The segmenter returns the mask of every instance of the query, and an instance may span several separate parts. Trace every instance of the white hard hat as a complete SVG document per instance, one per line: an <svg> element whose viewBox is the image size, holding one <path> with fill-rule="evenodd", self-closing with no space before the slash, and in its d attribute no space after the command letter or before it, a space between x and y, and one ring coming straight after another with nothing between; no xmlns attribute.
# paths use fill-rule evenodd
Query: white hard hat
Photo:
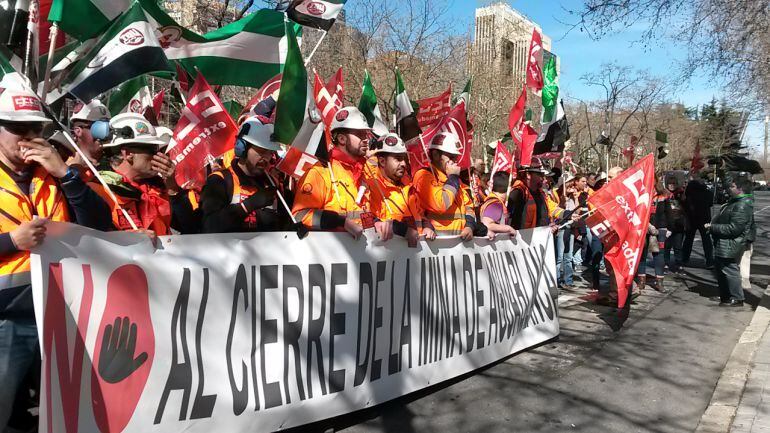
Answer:
<svg viewBox="0 0 770 433"><path fill-rule="evenodd" d="M279 144L271 140L271 136L273 133L273 124L264 124L257 116L253 116L246 119L241 126L238 137L247 143L271 151L277 151L281 149Z"/></svg>
<svg viewBox="0 0 770 433"><path fill-rule="evenodd" d="M73 109L74 113L70 120L71 122L77 120L91 122L98 120L110 119L109 112L106 106L105 106L97 99L93 99L87 104L83 104L82 102L78 102Z"/></svg>
<svg viewBox="0 0 770 433"><path fill-rule="evenodd" d="M156 149L167 144L167 141L159 137L156 132L155 128L143 115L136 113L122 113L110 119L110 128L114 130L114 135L111 143L105 144L102 147L116 147L128 144L141 144L154 145Z"/></svg>
<svg viewBox="0 0 770 433"><path fill-rule="evenodd" d="M398 154L406 154L407 150L402 139L398 135L394 133L389 133L379 138L378 142L380 145L374 152L375 156L381 153Z"/></svg>
<svg viewBox="0 0 770 433"><path fill-rule="evenodd" d="M31 89L23 81L22 77L17 72L5 75L0 83L0 120L19 122L52 122L45 115L42 110L42 105L40 100Z"/></svg>
<svg viewBox="0 0 770 433"><path fill-rule="evenodd" d="M358 108L351 106L341 108L336 114L329 130L342 129L340 128L355 130L369 130L373 129L369 126L365 116Z"/></svg>
<svg viewBox="0 0 770 433"><path fill-rule="evenodd" d="M428 147L429 150L438 150L451 155L461 155L460 148L460 141L456 134L449 132L441 132L436 134Z"/></svg>
<svg viewBox="0 0 770 433"><path fill-rule="evenodd" d="M163 147L167 146L173 137L173 132L170 128L163 126L159 126L155 128L156 134L159 138L165 142L165 144L161 146Z"/></svg>

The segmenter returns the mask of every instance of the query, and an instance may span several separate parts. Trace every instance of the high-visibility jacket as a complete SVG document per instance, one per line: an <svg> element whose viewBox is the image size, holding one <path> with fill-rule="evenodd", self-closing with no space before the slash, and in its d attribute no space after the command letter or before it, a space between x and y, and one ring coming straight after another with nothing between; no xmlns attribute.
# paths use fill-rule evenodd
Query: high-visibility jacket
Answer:
<svg viewBox="0 0 770 433"><path fill-rule="evenodd" d="M559 193L558 188L553 188L546 193L545 195L550 221L554 222L562 217L563 213L565 212L564 208L560 207L560 197Z"/></svg>
<svg viewBox="0 0 770 433"><path fill-rule="evenodd" d="M387 220L404 221L410 220L413 222L417 219L409 201L410 185L406 184L396 184L390 179L385 176L384 177L378 167L376 169L367 172L366 181L369 191L369 195L370 211L378 218L383 221Z"/></svg>
<svg viewBox="0 0 770 433"><path fill-rule="evenodd" d="M500 219L494 223L506 225L508 218L506 208L506 204L504 203L504 199L500 197L497 193L493 192L485 199L480 208L479 214L482 219L486 211L489 206L494 204L498 204L502 206L502 214Z"/></svg>
<svg viewBox="0 0 770 433"><path fill-rule="evenodd" d="M210 176L218 176L225 180L226 184L232 188L230 204L240 204L245 200L260 191L260 187L256 185L246 185L242 184L240 178L233 168L236 164L230 164L229 166L221 170L212 173ZM258 228L257 212L255 211L247 215L244 223L247 229L252 230ZM273 202L268 208L277 209L277 197ZM281 185L279 181L273 178L273 185ZM270 174L265 175L270 177Z"/></svg>
<svg viewBox="0 0 770 433"><path fill-rule="evenodd" d="M538 227L537 203L534 196L525 183L521 180L516 180L512 187L512 191L520 191L525 202L523 215L510 215L513 222L517 218L521 218L521 229L526 229ZM563 214L564 210L558 206L558 202L548 198L548 196L541 191L537 193L543 194L547 214L545 217L550 221L555 218L559 218Z"/></svg>
<svg viewBox="0 0 770 433"><path fill-rule="evenodd" d="M140 184L132 182L117 173L107 172L100 172L108 182L119 203L120 209L115 203L101 184L94 182L89 183L90 187L101 196L110 207L113 223L116 229L121 231L132 230L130 223L125 217L120 208L124 209L139 228L152 230L158 235L171 235L171 208L167 192L160 187L149 182Z"/></svg>
<svg viewBox="0 0 770 433"><path fill-rule="evenodd" d="M32 221L34 216L46 218L52 221L60 222L69 221L70 217L66 200L57 183L51 175L41 167L37 167L33 173L30 185L30 195L28 196L19 189L16 183L4 170L0 169L0 232L5 233L13 231L23 223ZM7 289L30 284L30 256L28 251L20 251L8 256L0 257L0 291Z"/></svg>
<svg viewBox="0 0 770 433"><path fill-rule="evenodd" d="M320 162L311 167L299 181L295 196L292 212L297 220L309 228L314 230L329 229L321 226L323 211L332 211L343 217L350 217L360 224L361 214L368 204L368 192L362 188L362 176L357 175L354 168L338 160L333 160L325 164ZM339 226L334 229L342 232L345 227Z"/></svg>
<svg viewBox="0 0 770 433"><path fill-rule="evenodd" d="M467 188L455 175L451 181L445 173L437 169L422 168L414 174L413 186L421 208L425 210L425 217L430 223L438 235L459 235L466 226L466 218L475 221L475 213L471 199L468 194L463 193L463 188Z"/></svg>

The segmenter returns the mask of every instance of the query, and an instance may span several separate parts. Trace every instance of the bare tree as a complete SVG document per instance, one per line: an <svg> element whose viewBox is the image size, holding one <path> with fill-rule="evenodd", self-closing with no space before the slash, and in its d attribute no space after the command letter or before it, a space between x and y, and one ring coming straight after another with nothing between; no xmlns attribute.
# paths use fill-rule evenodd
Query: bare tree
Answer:
<svg viewBox="0 0 770 433"><path fill-rule="evenodd" d="M714 78L721 78L734 95L747 95L751 99L735 102L746 104L752 102L770 104L770 2L762 0L627 0L619 2L612 0L587 0L583 7L568 11L577 19L574 25L594 38L600 38L616 30L636 25L647 26L642 38L646 43L658 43L662 35L673 41L684 42L689 50L687 58L681 65L681 78L687 78L698 72L707 72Z"/></svg>

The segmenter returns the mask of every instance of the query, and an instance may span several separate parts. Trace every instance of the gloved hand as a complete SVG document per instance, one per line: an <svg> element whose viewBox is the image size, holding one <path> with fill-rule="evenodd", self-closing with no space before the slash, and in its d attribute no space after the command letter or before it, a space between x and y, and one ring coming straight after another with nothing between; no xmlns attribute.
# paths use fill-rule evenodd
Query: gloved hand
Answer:
<svg viewBox="0 0 770 433"><path fill-rule="evenodd" d="M276 189L272 187L267 188L257 192L243 201L243 204L249 212L251 212L257 209L263 208L270 205L274 203Z"/></svg>

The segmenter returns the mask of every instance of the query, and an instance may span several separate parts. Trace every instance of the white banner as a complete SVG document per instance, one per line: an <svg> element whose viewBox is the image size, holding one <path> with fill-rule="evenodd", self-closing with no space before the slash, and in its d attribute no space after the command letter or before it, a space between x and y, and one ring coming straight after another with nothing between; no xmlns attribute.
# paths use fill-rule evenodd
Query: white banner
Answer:
<svg viewBox="0 0 770 433"><path fill-rule="evenodd" d="M472 371L559 334L557 308L549 291L556 287L553 239L547 228L519 232L519 239L461 243L459 239L439 239L410 250L400 238L384 244L366 238L356 241L344 233L312 233L302 241L293 233L229 234L162 237L156 250L145 236L128 233L103 233L68 224L50 224L45 242L33 255L33 288L43 357L40 432L264 432L284 429L366 408Z"/></svg>

